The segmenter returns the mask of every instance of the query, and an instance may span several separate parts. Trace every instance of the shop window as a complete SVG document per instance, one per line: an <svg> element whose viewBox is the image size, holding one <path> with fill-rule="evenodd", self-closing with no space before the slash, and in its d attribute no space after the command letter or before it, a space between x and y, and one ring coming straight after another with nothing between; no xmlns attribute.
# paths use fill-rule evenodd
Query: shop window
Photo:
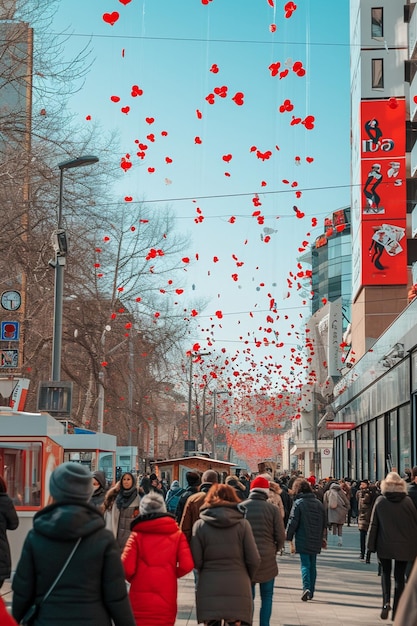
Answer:
<svg viewBox="0 0 417 626"><path fill-rule="evenodd" d="M22 506L27 507L34 506L40 506L41 498L42 443L38 442L23 442L25 443L0 444L0 466L3 471L3 475L7 485L8 493L16 507Z"/></svg>
<svg viewBox="0 0 417 626"><path fill-rule="evenodd" d="M384 72L383 61L382 57L377 59L372 59L372 89L384 89Z"/></svg>
<svg viewBox="0 0 417 626"><path fill-rule="evenodd" d="M383 8L371 8L371 38L378 39L383 38Z"/></svg>

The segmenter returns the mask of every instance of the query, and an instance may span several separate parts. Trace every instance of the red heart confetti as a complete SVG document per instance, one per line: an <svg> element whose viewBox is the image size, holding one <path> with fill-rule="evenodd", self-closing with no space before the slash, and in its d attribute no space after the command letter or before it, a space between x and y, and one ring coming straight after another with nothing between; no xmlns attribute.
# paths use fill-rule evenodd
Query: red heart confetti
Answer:
<svg viewBox="0 0 417 626"><path fill-rule="evenodd" d="M111 13L104 13L102 17L103 21L108 24L112 26L117 22L120 16L118 12L116 11L115 11Z"/></svg>
<svg viewBox="0 0 417 626"><path fill-rule="evenodd" d="M242 106L244 103L244 96L243 92L238 92L232 97L232 101L234 101L237 106Z"/></svg>
<svg viewBox="0 0 417 626"><path fill-rule="evenodd" d="M210 73L211 72L215 74L217 74L219 72L219 68L218 68L217 64L213 64L210 69Z"/></svg>

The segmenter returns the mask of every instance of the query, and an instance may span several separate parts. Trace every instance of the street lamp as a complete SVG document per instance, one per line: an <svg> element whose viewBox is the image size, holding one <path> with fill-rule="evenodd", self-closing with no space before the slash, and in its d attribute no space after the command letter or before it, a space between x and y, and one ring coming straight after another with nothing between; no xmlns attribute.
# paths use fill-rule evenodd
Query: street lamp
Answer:
<svg viewBox="0 0 417 626"><path fill-rule="evenodd" d="M212 449L213 447L212 453L214 458L217 459L216 446L216 438L217 416L217 395L222 394L229 394L229 392L227 391L217 391L217 389L216 388L213 392L214 396L213 409L213 421L212 444Z"/></svg>
<svg viewBox="0 0 417 626"><path fill-rule="evenodd" d="M77 158L65 161L58 164L60 171L59 199L58 210L58 221L57 230L54 237L55 260L51 263L55 270L54 311L54 317L52 355L52 369L51 380L59 383L61 375L62 326L63 308L64 272L68 248L65 230L62 227L63 182L63 174L65 170L94 164L98 162L99 158L95 156L83 156Z"/></svg>
<svg viewBox="0 0 417 626"><path fill-rule="evenodd" d="M188 403L188 439L191 440L191 416L192 394L192 380L193 362L193 358L198 359L204 356L207 356L211 354L210 352L206 352L202 353L198 353L194 354L190 353L189 357L190 357L189 386Z"/></svg>

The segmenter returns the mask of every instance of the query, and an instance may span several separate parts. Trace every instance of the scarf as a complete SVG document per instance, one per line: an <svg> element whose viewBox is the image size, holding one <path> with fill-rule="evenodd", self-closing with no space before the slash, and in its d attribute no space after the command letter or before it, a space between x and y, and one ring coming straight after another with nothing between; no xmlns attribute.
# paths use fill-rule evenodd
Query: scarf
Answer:
<svg viewBox="0 0 417 626"><path fill-rule="evenodd" d="M119 510L122 509L128 508L135 499L137 495L137 490L135 484L129 489L121 489L116 499L116 505Z"/></svg>

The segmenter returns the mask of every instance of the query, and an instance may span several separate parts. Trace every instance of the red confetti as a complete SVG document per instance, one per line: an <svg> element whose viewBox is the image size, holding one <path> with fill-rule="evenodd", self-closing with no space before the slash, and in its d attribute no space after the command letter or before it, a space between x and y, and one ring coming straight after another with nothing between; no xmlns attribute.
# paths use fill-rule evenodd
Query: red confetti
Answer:
<svg viewBox="0 0 417 626"><path fill-rule="evenodd" d="M116 11L115 11L111 13L104 13L102 17L103 21L108 24L112 26L117 22L120 16L118 12Z"/></svg>

